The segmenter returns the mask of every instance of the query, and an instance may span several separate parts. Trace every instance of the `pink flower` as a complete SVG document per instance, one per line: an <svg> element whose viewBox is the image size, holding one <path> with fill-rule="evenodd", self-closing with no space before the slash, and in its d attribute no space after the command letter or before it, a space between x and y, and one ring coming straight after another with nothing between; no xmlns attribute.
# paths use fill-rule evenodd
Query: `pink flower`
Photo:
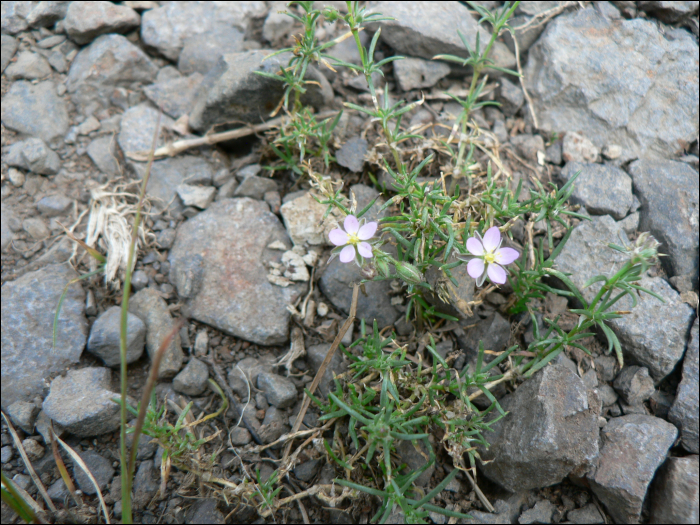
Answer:
<svg viewBox="0 0 700 525"><path fill-rule="evenodd" d="M378 226L378 222L370 222L361 226L357 218L352 215L348 215L344 221L344 225L345 231L339 228L332 230L329 234L329 238L332 243L337 246L345 246L340 252L339 258L341 262L347 263L355 259L356 254L355 249L359 252L359 255L365 258L373 258L372 247L367 241L375 234Z"/></svg>
<svg viewBox="0 0 700 525"><path fill-rule="evenodd" d="M467 270L468 274L477 281L477 286L481 286L487 275L493 284L504 284L506 280L507 270L502 267L513 262L521 255L514 249L506 247L501 248L501 234L499 228L494 226L488 229L483 238L476 231L476 237L467 238L466 246L471 255L476 257L469 259L464 255L456 255L459 260L468 261Z"/></svg>

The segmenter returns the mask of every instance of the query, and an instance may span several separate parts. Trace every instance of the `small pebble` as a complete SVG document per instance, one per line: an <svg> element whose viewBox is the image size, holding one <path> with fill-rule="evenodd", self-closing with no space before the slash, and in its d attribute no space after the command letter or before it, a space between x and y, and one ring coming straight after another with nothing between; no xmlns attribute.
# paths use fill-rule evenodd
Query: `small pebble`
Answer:
<svg viewBox="0 0 700 525"><path fill-rule="evenodd" d="M329 310L329 308L327 304L323 302L320 302L317 307L317 315L320 317L324 317L328 314Z"/></svg>

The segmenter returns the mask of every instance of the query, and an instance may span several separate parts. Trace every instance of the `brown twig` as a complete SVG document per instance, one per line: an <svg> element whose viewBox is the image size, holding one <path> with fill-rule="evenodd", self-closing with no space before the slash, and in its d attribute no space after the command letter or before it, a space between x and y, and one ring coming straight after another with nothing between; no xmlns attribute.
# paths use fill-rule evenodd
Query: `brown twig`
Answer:
<svg viewBox="0 0 700 525"><path fill-rule="evenodd" d="M215 144L221 142L240 138L268 130L281 125L285 116L282 116L257 125L248 125L244 127L220 133L216 133L193 139L185 139L169 143L155 150L154 154L154 158L159 159L167 156L172 157L188 149L196 147ZM148 152L143 151L127 152L126 155L129 159L140 162L145 162L148 158ZM338 112L334 110L319 113L316 117L318 119L324 119L335 115Z"/></svg>
<svg viewBox="0 0 700 525"><path fill-rule="evenodd" d="M340 329L317 372L315 377L308 391L313 394L318 386L333 356L343 337L353 323L355 319L359 289L359 285L355 284L353 288L353 293L350 311L347 319ZM302 405L291 433L297 433L310 404L311 398L305 394ZM283 461L287 459L293 442L291 439L286 445L283 457Z"/></svg>
<svg viewBox="0 0 700 525"><path fill-rule="evenodd" d="M537 117L534 108L532 100L525 86L524 77L522 73L522 70L520 58L519 44L514 32L513 31L512 36L515 48L515 53L517 68L517 70L520 75L519 80L525 97L527 101L529 110L534 123L535 129L539 129Z"/></svg>

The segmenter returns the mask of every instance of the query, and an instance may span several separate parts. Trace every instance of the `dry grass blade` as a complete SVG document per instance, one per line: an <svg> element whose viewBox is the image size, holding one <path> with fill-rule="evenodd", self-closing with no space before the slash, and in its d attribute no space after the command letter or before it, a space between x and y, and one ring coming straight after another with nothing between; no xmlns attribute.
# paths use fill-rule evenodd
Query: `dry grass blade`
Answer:
<svg viewBox="0 0 700 525"><path fill-rule="evenodd" d="M51 447L53 456L62 479L78 508L82 507L82 502L76 492L75 486L72 481L59 452L55 434L52 423L49 433L51 441Z"/></svg>
<svg viewBox="0 0 700 525"><path fill-rule="evenodd" d="M110 523L108 510L107 509L98 484L94 477L80 456L69 446L57 436L54 436L56 440L67 452L86 474L95 488L98 497L105 517L106 523Z"/></svg>
<svg viewBox="0 0 700 525"><path fill-rule="evenodd" d="M348 318L339 330L320 367L308 391L314 393L320 382L335 352L346 332L348 331L355 319L359 289L359 284L354 284L351 306ZM298 432L311 400L309 396L305 395L302 405L291 433L294 434ZM285 448L283 462L288 458L292 443L291 439Z"/></svg>
<svg viewBox="0 0 700 525"><path fill-rule="evenodd" d="M15 445L21 456L27 470L50 511L55 514L57 510L47 492L43 484L33 468L28 458L20 440L16 432L9 419L3 411L2 415L5 420Z"/></svg>

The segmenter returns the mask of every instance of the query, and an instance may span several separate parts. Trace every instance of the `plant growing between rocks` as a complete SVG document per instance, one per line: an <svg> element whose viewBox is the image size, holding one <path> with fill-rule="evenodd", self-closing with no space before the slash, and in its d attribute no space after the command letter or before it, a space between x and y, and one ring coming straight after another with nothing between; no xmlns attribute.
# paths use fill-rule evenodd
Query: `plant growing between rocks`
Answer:
<svg viewBox="0 0 700 525"><path fill-rule="evenodd" d="M561 188L545 188L535 177L528 196L523 195L522 179L514 190L499 162L498 149L472 117L472 112L493 102L484 100L485 72L495 70L502 74L518 74L494 65L487 55L501 32L511 30L507 23L519 2L491 13L477 4L471 5L494 30L483 50L478 38L473 50L463 38L469 58L442 55L435 58L471 67L474 72L466 98L447 94L462 106L449 137L422 145L423 137L402 125L402 117L424 102L391 102L387 86L382 95L374 86L372 75L400 56L373 62L381 30L376 31L367 50L361 45L359 34L365 24L388 19L348 2L348 13L313 10L311 2L297 2L305 14L290 14L305 27L294 48L289 66L276 75L261 73L285 83L285 94L275 112L284 111L283 123L270 147L280 160L270 171L289 170L298 178L308 177L319 201L344 214L343 229L333 230L330 239L342 264L356 262L368 280L399 280L409 301L406 315L429 340L430 363L407 356L407 346L398 344L394 336L383 337L375 323L370 334L363 319L360 338L342 350L350 362L350 371L335 378L335 389L323 400L307 390L308 397L322 409L322 431L336 425L331 437L311 440L345 474L335 482L344 488L340 496L320 486L288 498L280 498L282 483L304 443L265 481L259 473L238 484L211 475L213 457L197 457L197 450L207 439L194 435L193 427L226 411L227 399L220 389L221 409L195 421L189 412L192 406L172 407L178 414L175 424L169 422L164 408L145 396L138 411L126 403L126 316L135 249L130 245L122 304L122 506L124 522L131 522L130 496L134 457L140 430L163 445L163 480L171 464L198 475L205 482L215 486L223 498L235 497L254 506L263 517L273 514L279 507L312 494L331 504L363 492L381 501L372 521L384 522L399 508L408 522L422 522L431 511L458 518L467 516L429 503L460 473L464 472L487 509L491 506L476 486L477 447L487 447L489 427L507 414L490 391L500 383L527 378L556 358L568 345L588 351L578 342L600 329L622 365L621 343L605 322L625 314L612 308L627 294L634 304L640 291L662 298L636 283L658 256L656 240L643 234L633 246L610 246L630 257L616 274L596 276L584 285L600 287L594 299L587 302L568 276L555 268L555 260L573 231L570 218L587 219L568 207L576 175ZM320 121L300 100L313 81L304 80L307 69L315 63L325 67L348 67L365 76L373 105L369 108L349 103L345 107L368 115L377 126L382 168L391 176L393 196L383 207L391 216L368 222L363 219L375 201L358 211L356 202L342 194L342 183L327 175L332 162L332 133L342 114ZM527 312L533 318L534 340L525 350L513 346L495 356L480 345L476 364L457 371L454 356L441 357L429 332L444 320L457 320L443 308L457 283L451 271L465 263L478 288L490 281L466 307L467 311L498 285L509 285L513 292L504 310L513 315ZM528 304L550 292L577 301L578 324L566 332L555 319L545 319L546 331L542 334ZM427 493L414 482L436 462L437 455L430 437L438 435L455 468ZM506 245L518 220L525 220L531 235L533 225L543 220L548 238L535 246L531 236L522 253ZM356 41L362 64L345 63L324 54L324 50L348 37ZM321 45L315 39L316 26L320 17L344 22L349 29L345 35ZM404 465L396 450L400 441L410 442L428 461L414 472ZM437 180L425 182L438 158L446 158ZM484 168L473 157L478 149L494 161ZM132 411L141 420L128 429L125 412ZM125 434L135 431L131 454L127 454ZM310 434L294 433L279 439L288 442ZM426 275L435 270L440 276L432 285ZM420 152L419 158L411 157L407 145ZM347 436L337 430L340 423L347 424ZM481 395L488 400L487 405L473 403ZM91 255L104 264L104 256L96 252ZM144 177L139 214L148 176ZM425 148L437 152L422 158ZM19 502L15 507L31 516ZM137 214L133 231L139 231Z"/></svg>

